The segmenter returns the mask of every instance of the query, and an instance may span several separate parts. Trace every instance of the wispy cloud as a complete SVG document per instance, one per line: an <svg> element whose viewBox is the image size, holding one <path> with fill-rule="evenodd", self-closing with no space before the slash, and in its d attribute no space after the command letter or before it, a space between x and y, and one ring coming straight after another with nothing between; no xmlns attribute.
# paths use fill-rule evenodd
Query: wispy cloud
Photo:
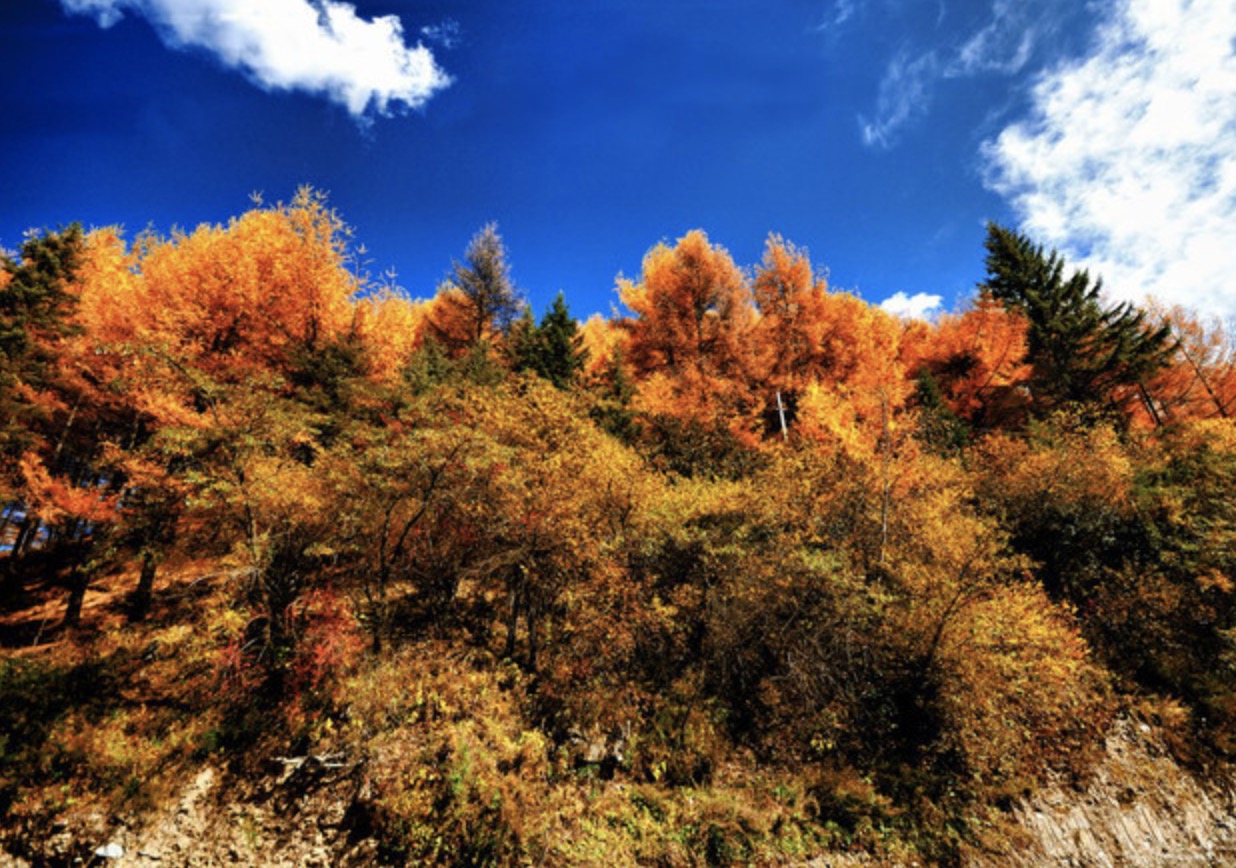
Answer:
<svg viewBox="0 0 1236 868"><path fill-rule="evenodd" d="M896 316L909 319L924 319L941 308L942 297L936 294L920 293L910 296L903 292L899 292L882 302L880 306L885 311Z"/></svg>
<svg viewBox="0 0 1236 868"><path fill-rule="evenodd" d="M940 65L935 53L928 53L912 57L904 53L898 55L890 64L881 83L874 117L870 118L860 115L858 119L864 143L870 147L888 148L893 145L900 130L913 120L927 112L934 84L940 73Z"/></svg>
<svg viewBox="0 0 1236 868"><path fill-rule="evenodd" d="M840 26L849 20L854 16L857 4L857 0L835 0L832 7L831 21L826 22L826 26Z"/></svg>
<svg viewBox="0 0 1236 868"><path fill-rule="evenodd" d="M1034 88L1032 114L983 144L988 186L1011 200L1027 234L1058 248L1076 264L1103 275L1109 294L1138 302L1147 294L1210 312L1236 316L1236 60L1236 3L1181 0L1120 0L1099 30L1090 56L1047 73Z"/></svg>
<svg viewBox="0 0 1236 868"><path fill-rule="evenodd" d="M437 24L424 26L420 30L422 36L429 42L438 44L447 49L453 49L459 44L461 37L461 28L457 20L447 19Z"/></svg>
<svg viewBox="0 0 1236 868"><path fill-rule="evenodd" d="M988 72L1010 75L1021 71L1028 62L1050 18L1046 14L1053 3L1028 3L1023 0L993 0L990 22L963 42L946 71L947 76L964 76Z"/></svg>
<svg viewBox="0 0 1236 868"><path fill-rule="evenodd" d="M890 60L880 83L874 113L869 117L860 115L859 122L864 143L869 147L887 149L895 145L903 131L928 113L934 95L943 80L985 75L1016 75L1025 69L1058 20L1061 9L1074 0L992 0L990 10L981 27L942 37L935 33L937 45L915 51L903 49ZM941 4L937 31L946 17L946 7Z"/></svg>
<svg viewBox="0 0 1236 868"><path fill-rule="evenodd" d="M438 65L430 49L420 43L408 45L399 17L391 15L366 20L358 15L354 4L332 0L59 0L66 12L92 15L103 28L116 24L127 12L147 18L170 48L201 48L215 55L225 66L243 71L254 83L269 90L294 90L321 95L343 106L356 118L421 107L451 80Z"/></svg>

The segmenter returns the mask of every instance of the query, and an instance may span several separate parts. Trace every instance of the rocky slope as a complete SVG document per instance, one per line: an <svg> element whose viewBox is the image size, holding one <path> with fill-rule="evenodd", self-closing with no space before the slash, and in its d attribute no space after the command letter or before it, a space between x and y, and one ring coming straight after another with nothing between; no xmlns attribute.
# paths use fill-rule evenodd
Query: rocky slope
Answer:
<svg viewBox="0 0 1236 868"><path fill-rule="evenodd" d="M93 814L75 817L42 841L24 841L23 856L0 855L0 865L69 864L107 864L113 866L191 866L236 865L289 866L366 865L381 861L376 844L365 832L365 806L369 797L366 768L341 757L272 758L269 775L261 779L231 780L219 769L204 766L174 802L141 825ZM1009 838L1016 843L1005 853L975 857L974 868L1057 866L1112 868L1116 866L1195 866L1236 864L1236 790L1229 781L1201 780L1185 771L1171 756L1159 731L1127 719L1120 721L1109 736L1106 756L1083 789L1062 785L1046 789L1013 810L1017 828ZM879 860L842 856L813 860L812 865L879 864Z"/></svg>
<svg viewBox="0 0 1236 868"><path fill-rule="evenodd" d="M979 862L984 866L1084 866L1088 868L1113 868L1117 866L1203 866L1236 864L1236 793L1230 780L1201 780L1183 770L1170 755L1160 733L1145 724L1125 719L1119 721L1107 740L1106 757L1082 790L1061 786L1044 789L1013 811L1025 843L1011 852Z"/></svg>

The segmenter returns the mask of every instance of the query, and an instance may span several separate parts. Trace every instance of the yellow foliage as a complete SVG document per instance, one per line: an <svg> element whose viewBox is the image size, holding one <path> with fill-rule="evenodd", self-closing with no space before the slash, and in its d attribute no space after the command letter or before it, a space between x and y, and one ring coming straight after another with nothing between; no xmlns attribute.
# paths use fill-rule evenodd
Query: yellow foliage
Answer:
<svg viewBox="0 0 1236 868"><path fill-rule="evenodd" d="M139 263L137 256L128 250L117 229L106 228L92 231L87 239L85 255L75 277L79 295L79 315L88 328L92 345L117 348L127 345L131 353L136 339L148 337L137 330L151 313L151 300L146 297L144 283L138 271Z"/></svg>
<svg viewBox="0 0 1236 868"><path fill-rule="evenodd" d="M1080 427L1073 425L1067 417L1056 417L1044 430L1044 436L1037 440L995 433L983 442L980 452L988 481L987 490L996 500L1019 504L1016 508L1032 510L1048 507L1082 508L1091 505L1107 510L1123 510L1130 506L1134 469L1130 456L1114 431L1105 427Z"/></svg>
<svg viewBox="0 0 1236 868"><path fill-rule="evenodd" d="M615 355L624 344L627 333L613 320L607 319L594 312L580 327L579 332L583 348L586 352L586 359L583 373L586 378L593 378L606 369L613 361Z"/></svg>
<svg viewBox="0 0 1236 868"><path fill-rule="evenodd" d="M796 431L802 436L857 458L872 459L885 434L885 426L890 425L894 408L887 403L882 406L877 401L874 415L868 415L871 408L864 412L864 401L855 401L844 391L814 382L808 384L799 401Z"/></svg>
<svg viewBox="0 0 1236 868"><path fill-rule="evenodd" d="M1049 601L1042 588L1020 583L993 590L992 594L966 611L945 642L940 656L947 673L941 682L941 701L950 724L945 743L964 757L967 774L984 785L1014 793L1043 779L1048 770L1100 740L1112 716L1104 674L1090 661L1088 648L1067 615Z"/></svg>
<svg viewBox="0 0 1236 868"><path fill-rule="evenodd" d="M176 357L192 360L216 376L234 379L257 366L281 371L297 347L311 351L344 334L352 324L352 300L360 286L346 268L346 228L318 194L303 189L291 204L253 210L232 221L227 227L202 226L189 235L177 234L167 241L148 237L141 242L140 262L148 303L137 322L145 328L148 340Z"/></svg>
<svg viewBox="0 0 1236 868"><path fill-rule="evenodd" d="M392 382L406 364L423 339L429 315L430 303L411 299L393 292L386 292L362 299L356 304L357 330L366 349L370 372L379 382Z"/></svg>

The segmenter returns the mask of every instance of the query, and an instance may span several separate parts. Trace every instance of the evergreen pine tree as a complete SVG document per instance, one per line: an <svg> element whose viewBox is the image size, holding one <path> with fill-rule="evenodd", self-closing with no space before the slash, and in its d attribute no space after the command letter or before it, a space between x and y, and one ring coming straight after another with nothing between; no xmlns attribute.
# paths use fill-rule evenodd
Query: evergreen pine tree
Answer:
<svg viewBox="0 0 1236 868"><path fill-rule="evenodd" d="M560 291L538 326L526 306L521 317L512 324L508 334L507 355L511 369L516 371L531 370L560 389L568 389L576 383L586 361L587 353L577 321L571 316L563 295Z"/></svg>
<svg viewBox="0 0 1236 868"><path fill-rule="evenodd" d="M520 316L513 321L509 329L505 346L505 353L508 365L515 372L530 370L537 371L537 363L541 336L530 307L525 305Z"/></svg>
<svg viewBox="0 0 1236 868"><path fill-rule="evenodd" d="M28 238L22 246L19 261L0 255L0 269L8 273L8 281L0 290L0 461L19 452L29 433L19 419L30 409L18 388L19 384L34 390L44 390L57 376L56 363L48 348L59 338L72 333L76 328L72 321L77 299L68 289L83 256L84 236L80 225L74 224L58 232L48 232Z"/></svg>
<svg viewBox="0 0 1236 868"><path fill-rule="evenodd" d="M14 373L19 360L27 356L32 348L32 336L36 333L66 333L75 298L66 289L82 257L84 238L80 225L74 224L67 229L31 237L22 246L19 262L0 256L0 268L9 273L9 281L0 291L0 362L6 375Z"/></svg>
<svg viewBox="0 0 1236 868"><path fill-rule="evenodd" d="M431 390L447 380L452 368L451 361L439 341L430 332L412 355L402 371L403 379L412 395L420 395Z"/></svg>
<svg viewBox="0 0 1236 868"><path fill-rule="evenodd" d="M577 381L587 359L587 350L583 345L583 340L577 320L571 316L563 295L560 291L550 308L543 317L537 332L536 350L537 358L534 367L540 375L551 381L557 388L566 389Z"/></svg>
<svg viewBox="0 0 1236 868"><path fill-rule="evenodd" d="M985 245L988 276L983 288L1003 304L1024 314L1029 322L1029 361L1035 366L1031 386L1038 408L1047 410L1068 403L1116 402L1122 387L1140 386L1148 375L1164 365L1172 347L1169 328L1149 329L1143 312L1128 302L1108 307L1101 298L1101 280L1092 281L1087 271L1076 271L1066 278L1064 261L1054 249L1048 254L1024 235L989 222Z"/></svg>

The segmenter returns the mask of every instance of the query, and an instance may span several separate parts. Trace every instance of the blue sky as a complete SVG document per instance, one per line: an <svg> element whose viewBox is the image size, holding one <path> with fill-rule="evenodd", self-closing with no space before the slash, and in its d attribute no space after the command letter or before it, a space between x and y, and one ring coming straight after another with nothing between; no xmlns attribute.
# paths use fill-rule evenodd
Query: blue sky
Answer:
<svg viewBox="0 0 1236 868"><path fill-rule="evenodd" d="M635 275L648 248L700 227L744 265L756 264L770 231L808 248L833 285L878 303L903 292L902 311L954 307L981 280L985 220L1015 225L1104 275L1112 295L1140 300L1148 293L1210 313L1236 315L1236 232L1236 0L744 0L524 0L396 0L348 3L305 0L5 0L0 12L0 247L17 248L26 229L70 222L166 231L226 220L250 207L250 193L287 200L302 183L324 190L361 242L374 277L390 269L410 296L430 296L478 228L496 220L508 246L514 277L539 313L561 289L578 317L611 309L616 274Z"/></svg>

